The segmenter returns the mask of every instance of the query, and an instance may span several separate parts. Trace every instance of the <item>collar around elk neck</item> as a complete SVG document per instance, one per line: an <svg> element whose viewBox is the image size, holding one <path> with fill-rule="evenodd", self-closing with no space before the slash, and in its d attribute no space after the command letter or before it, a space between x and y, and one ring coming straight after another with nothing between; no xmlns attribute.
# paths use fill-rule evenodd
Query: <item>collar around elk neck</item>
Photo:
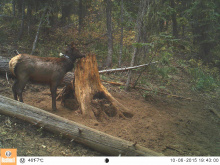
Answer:
<svg viewBox="0 0 220 165"><path fill-rule="evenodd" d="M67 58L65 59L70 59L70 57L68 55L61 53L58 55L61 57Z"/></svg>

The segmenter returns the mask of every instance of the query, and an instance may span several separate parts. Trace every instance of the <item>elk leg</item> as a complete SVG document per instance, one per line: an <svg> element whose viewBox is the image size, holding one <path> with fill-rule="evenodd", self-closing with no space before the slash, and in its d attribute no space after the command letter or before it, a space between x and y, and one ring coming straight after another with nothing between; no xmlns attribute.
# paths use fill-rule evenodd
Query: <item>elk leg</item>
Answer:
<svg viewBox="0 0 220 165"><path fill-rule="evenodd" d="M27 79L23 79L23 80L18 82L17 87L17 92L19 99L20 102L23 102L23 99L22 94L28 80Z"/></svg>
<svg viewBox="0 0 220 165"><path fill-rule="evenodd" d="M57 111L56 104L56 97L57 85L52 83L50 86L51 93L52 97L52 107L53 111Z"/></svg>
<svg viewBox="0 0 220 165"><path fill-rule="evenodd" d="M15 100L18 100L17 95L18 97L17 93L17 89L16 91L17 87L17 80L15 80L13 84L12 89L13 95Z"/></svg>

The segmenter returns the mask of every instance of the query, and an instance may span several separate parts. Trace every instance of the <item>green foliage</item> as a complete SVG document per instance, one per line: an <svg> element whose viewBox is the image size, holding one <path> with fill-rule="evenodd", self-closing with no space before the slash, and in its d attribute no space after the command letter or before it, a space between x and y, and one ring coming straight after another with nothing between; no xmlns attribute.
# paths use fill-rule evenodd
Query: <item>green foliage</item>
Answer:
<svg viewBox="0 0 220 165"><path fill-rule="evenodd" d="M148 56L148 60L159 61L158 65L152 70L153 72L153 74L158 75L163 79L168 79L170 78L172 74L176 73L176 68L172 66L171 62L173 59L174 51L175 44L179 42L179 40L174 38L170 35L165 33L160 33L160 35L152 35L150 39L152 41L148 43L138 43L132 44L139 48L145 46L148 48L149 52L147 56Z"/></svg>
<svg viewBox="0 0 220 165"><path fill-rule="evenodd" d="M157 72L158 74L162 76L163 80L165 78L168 78L169 68L167 67L158 67Z"/></svg>
<svg viewBox="0 0 220 165"><path fill-rule="evenodd" d="M172 60L172 54L168 51L163 51L161 57L162 55L161 59L161 63L164 65L170 65L170 60Z"/></svg>
<svg viewBox="0 0 220 165"><path fill-rule="evenodd" d="M162 76L161 77L161 78L166 80L172 78L171 74L172 75L177 73L177 69L175 67L171 66L162 66L164 65L156 67L154 71L155 73L154 74Z"/></svg>
<svg viewBox="0 0 220 165"><path fill-rule="evenodd" d="M201 61L197 61L193 59L192 59L189 61L190 65L187 70L190 75L191 75L193 84L193 89L196 90L210 92L208 91L213 91L218 88L219 88L220 83L219 74L219 70L216 68L212 68L211 70L208 66L204 66Z"/></svg>
<svg viewBox="0 0 220 165"><path fill-rule="evenodd" d="M13 30L16 30L20 27L21 21L22 20L12 19L13 20L7 23L7 27Z"/></svg>
<svg viewBox="0 0 220 165"><path fill-rule="evenodd" d="M192 28L193 38L194 44L198 46L199 47L198 54L199 57L208 62L211 62L216 57L211 56L211 52L216 46L220 44L220 14L219 7L220 9L220 4L218 1L202 0L197 0L193 2L192 1L190 8L184 12L186 13Z"/></svg>
<svg viewBox="0 0 220 165"><path fill-rule="evenodd" d="M107 78L104 74L101 74L100 77L102 80L106 80L107 82L108 78L108 76Z"/></svg>
<svg viewBox="0 0 220 165"><path fill-rule="evenodd" d="M151 74L161 81L162 83L170 81L172 77L178 70L174 67L176 55L185 60L178 60L177 64L187 70L191 76L194 90L207 91L215 90L219 84L219 75L218 68L212 68L202 65L202 61L191 60L187 63L187 59L197 57L207 60L215 66L220 66L220 1L198 0L191 1L187 0L183 1L173 0L175 5L171 7L171 0L154 0L148 2L147 11L142 23L140 41L136 44L137 32L135 30L136 22L138 15L140 0L127 1L123 1L123 23L120 22L121 14L121 0L116 1L112 1L112 18L113 40L113 67L116 67L118 63L121 37L121 27L123 24L123 35L122 66L129 66L134 49L134 47L138 48L138 54L135 60L136 64L141 64L146 63L152 60L160 62L151 70ZM79 1L62 1L58 0L48 1L25 1L24 33L21 40L16 41L21 25L22 20L21 15L21 1L15 1L15 16L13 19L13 8L12 1L3 0L0 9L0 15L6 15L11 16L6 18L0 18L0 43L12 42L19 47L24 49L25 53L29 53L36 35L36 31L43 12L47 5L48 11L42 24L36 50L36 55L43 56L52 56L56 57L63 49L64 42L68 43L74 41L83 53L94 52L99 63L104 64L107 56L108 46L107 48L106 21L106 6L103 0L82 1L82 8L83 16L81 32L79 33ZM179 38L173 38L173 22L172 17L175 13ZM146 85L148 80L140 78L140 83ZM104 75L103 79L108 79ZM8 38L12 40L8 42ZM138 68L137 72L141 72ZM14 37L7 37L10 35Z"/></svg>
<svg viewBox="0 0 220 165"><path fill-rule="evenodd" d="M0 37L1 35L0 40L1 45L2 44L6 41L7 38L7 34L3 31L0 30Z"/></svg>
<svg viewBox="0 0 220 165"><path fill-rule="evenodd" d="M2 10L4 14L5 15L9 15L7 16L11 15L12 11L12 4L11 3L7 3L3 6Z"/></svg>
<svg viewBox="0 0 220 165"><path fill-rule="evenodd" d="M190 74L193 78L192 82L194 83L193 88L194 90L205 91L211 91L215 90L218 86L218 83L216 79L211 75L206 73L200 69L198 68L190 68L189 71Z"/></svg>

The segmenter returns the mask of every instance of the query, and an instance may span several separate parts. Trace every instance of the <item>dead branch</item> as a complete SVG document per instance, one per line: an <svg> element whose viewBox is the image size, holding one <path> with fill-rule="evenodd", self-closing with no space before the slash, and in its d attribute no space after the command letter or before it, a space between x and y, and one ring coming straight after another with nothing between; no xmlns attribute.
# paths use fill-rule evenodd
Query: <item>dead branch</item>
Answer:
<svg viewBox="0 0 220 165"><path fill-rule="evenodd" d="M182 99L190 101L194 101L190 98L186 98L181 96L175 95L169 93L157 91L158 94L167 95L173 97L177 99ZM122 83L114 82L103 80L100 81L105 82L113 85L120 86L124 86L127 84ZM153 89L149 89L138 86L137 86L134 88L148 91L153 91ZM131 86L130 86L131 88L133 87Z"/></svg>
<svg viewBox="0 0 220 165"><path fill-rule="evenodd" d="M139 68L147 66L151 64L154 64L158 62L159 61L154 61L156 62L152 62L149 64L150 63L141 65L129 67L121 68L112 69L104 70L99 71L99 74L107 73L111 72L126 71Z"/></svg>

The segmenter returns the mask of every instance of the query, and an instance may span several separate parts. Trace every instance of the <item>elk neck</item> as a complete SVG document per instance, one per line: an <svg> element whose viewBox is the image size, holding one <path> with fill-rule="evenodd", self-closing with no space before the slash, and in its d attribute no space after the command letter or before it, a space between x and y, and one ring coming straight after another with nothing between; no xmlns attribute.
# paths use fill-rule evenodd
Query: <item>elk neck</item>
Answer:
<svg viewBox="0 0 220 165"><path fill-rule="evenodd" d="M66 70L67 72L73 69L75 60L72 60L68 55L64 54L63 53L63 57L65 60L66 61L64 65L66 65L63 67L67 69Z"/></svg>

